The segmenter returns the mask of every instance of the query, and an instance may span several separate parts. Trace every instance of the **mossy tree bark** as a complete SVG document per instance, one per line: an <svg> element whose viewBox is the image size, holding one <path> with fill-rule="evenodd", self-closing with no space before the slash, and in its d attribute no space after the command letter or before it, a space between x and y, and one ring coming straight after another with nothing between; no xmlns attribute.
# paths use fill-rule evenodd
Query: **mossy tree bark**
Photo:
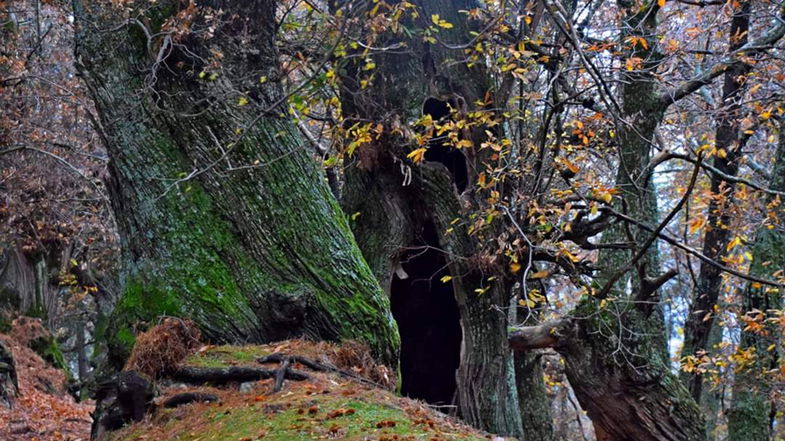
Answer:
<svg viewBox="0 0 785 441"><path fill-rule="evenodd" d="M412 143L390 134L397 123L407 123L422 117L423 105L429 97L449 102L461 112L471 111L476 101L495 91L486 71L481 66L467 67L462 49L449 49L449 45L460 47L472 39L473 26L460 11L477 7L474 1L416 1L420 19L407 24L416 36L408 38L394 35L389 43L405 40L407 52L374 54L376 71L373 85L364 93L359 84L361 66L346 65L343 77L343 111L350 124L358 121L379 121L389 125L380 139L361 147L357 154L358 159L346 172L343 202L346 213L360 213L352 225L360 247L383 286L387 290L404 253L430 224L437 230L439 251L445 256L452 277L451 283L459 311L463 337L457 378L457 402L461 417L471 425L502 435L524 437L513 360L506 339L509 306L514 279L502 269L482 261L480 248L483 239L469 234L467 222L453 222L468 215L466 205L478 206L482 197L473 187L490 150L464 149L459 153L461 161L466 160L468 187L460 193L457 183L464 178L453 176L448 168L428 158L419 166L412 165L405 157L414 147ZM454 26L440 31L439 38L444 44L426 44L417 32L429 26L434 14ZM482 129L467 135L478 147L484 135ZM521 398L544 401L544 396L521 391ZM530 382L542 384L543 379L533 370ZM549 405L541 403L535 406L547 413ZM407 182L406 168L411 174L411 183Z"/></svg>
<svg viewBox="0 0 785 441"><path fill-rule="evenodd" d="M768 371L777 368L783 341L781 331L773 326L767 326L764 332L742 331L741 340L741 349L754 350L754 361L739 371L735 377L731 407L728 414L728 432L730 441L765 441L771 438L773 408L772 395L773 387ZM774 222L771 228L763 227L757 232L752 252L754 260L750 270L751 274L773 278L775 273L785 268L785 232L781 223L785 216L785 209L780 203L772 205L774 209L769 215ZM745 311L765 313L782 308L781 294L770 288L749 284L744 293L744 301ZM785 119L780 124L778 147L774 157L775 163L771 173L770 189L785 193ZM767 199L768 204L774 202L777 197L770 195Z"/></svg>
<svg viewBox="0 0 785 441"><path fill-rule="evenodd" d="M152 321L161 315L185 316L194 319L209 339L222 342L274 340L298 336L320 339L352 338L364 341L387 362L395 362L399 343L388 301L355 244L347 222L293 124L286 118L275 47L275 0L201 2L195 9L173 0L132 2L121 9L106 2L77 2L77 60L98 112L97 126L110 155L112 201L121 237L124 291L107 329L113 360L122 362L132 341L135 323Z"/></svg>

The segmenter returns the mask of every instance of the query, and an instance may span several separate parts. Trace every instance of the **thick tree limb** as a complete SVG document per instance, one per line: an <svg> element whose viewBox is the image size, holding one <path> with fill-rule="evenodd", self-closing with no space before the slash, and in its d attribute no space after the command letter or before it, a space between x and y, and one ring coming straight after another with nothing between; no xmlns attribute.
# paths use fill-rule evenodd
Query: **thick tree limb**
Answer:
<svg viewBox="0 0 785 441"><path fill-rule="evenodd" d="M519 351L536 349L553 348L564 344L566 338L572 333L572 321L568 319L558 319L535 326L513 327L509 328L508 338L510 349Z"/></svg>
<svg viewBox="0 0 785 441"><path fill-rule="evenodd" d="M288 355L280 353L274 353L269 355L258 358L257 362L261 364L272 363L283 363L287 361L301 364L317 372L332 372L344 377L352 379L370 386L383 388L383 386L350 372L339 369L337 367L321 363L303 356L295 355Z"/></svg>
<svg viewBox="0 0 785 441"><path fill-rule="evenodd" d="M202 392L186 392L171 396L164 401L162 405L165 408L174 408L178 406L195 402L214 402L218 401L218 397L213 394Z"/></svg>
<svg viewBox="0 0 785 441"><path fill-rule="evenodd" d="M290 358L285 358L278 369L276 373L274 386L273 389L273 393L278 392L282 390L284 382L286 375L290 368L291 360Z"/></svg>

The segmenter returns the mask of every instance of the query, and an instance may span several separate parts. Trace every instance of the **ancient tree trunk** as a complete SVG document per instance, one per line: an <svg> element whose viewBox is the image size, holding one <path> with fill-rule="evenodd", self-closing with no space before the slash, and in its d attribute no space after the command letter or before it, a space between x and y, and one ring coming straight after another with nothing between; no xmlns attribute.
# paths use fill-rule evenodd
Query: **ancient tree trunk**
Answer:
<svg viewBox="0 0 785 441"><path fill-rule="evenodd" d="M775 326L768 325L764 328L764 332L755 332L751 330L742 330L741 348L754 351L753 362L736 373L730 410L728 414L729 441L765 441L769 439L772 426L772 387L770 375L766 371L777 368L779 354L772 349L782 345L782 332ZM774 209L769 215L772 222L772 228L763 227L757 232L752 252L754 258L750 271L753 275L774 278L773 274L785 268L785 233L783 225L785 210L780 202ZM770 288L749 284L744 293L744 310L754 314L782 309L781 294ZM781 192L785 192L785 119L780 124L778 147L774 157L775 163L771 173L770 189ZM766 202L773 203L779 197L769 196Z"/></svg>
<svg viewBox="0 0 785 441"><path fill-rule="evenodd" d="M353 241L347 222L286 114L274 42L276 1L264 0L245 2L209 1L187 8L179 1L135 2L122 11L105 3L85 2L77 5L77 60L98 112L97 126L110 155L112 200L121 237L124 291L108 327L116 362L126 356L136 322L153 320L161 314L191 317L209 339L216 341L268 341L302 335L319 339L355 338L366 342L389 363L397 358L398 338L389 303Z"/></svg>
<svg viewBox="0 0 785 441"><path fill-rule="evenodd" d="M642 313L628 306L615 305L602 308L592 299L587 299L576 309L574 318L565 319L536 326L521 328L510 333L510 345L516 350L528 350L553 346L564 358L566 374L582 406L593 423L599 441L699 441L705 439L701 415L697 405L675 375L670 371L670 360L660 346L661 335L658 326Z"/></svg>
<svg viewBox="0 0 785 441"><path fill-rule="evenodd" d="M359 213L352 227L363 252L377 276L396 302L396 288L409 278L424 278L432 284L441 284L442 273L419 274L409 263L412 255L433 251L433 259L443 259L445 274L453 278L446 282L457 304L462 334L459 365L456 374L456 398L460 416L470 424L498 434L522 437L523 433L513 361L506 339L512 282L508 275L481 259L479 239L469 235L467 222L453 222L467 216L465 205L477 206L484 196L477 194L474 184L489 152L479 150L484 130L467 135L477 148L460 150L439 146L426 153L423 165L413 165L405 156L417 146L394 135L396 122L410 122L428 113L436 120L450 117L447 103L460 114L471 110L477 101L494 92L487 73L481 67L467 68L462 49L450 49L441 43L427 44L416 33L430 25L431 17L436 16L451 24L452 28L440 31L439 38L448 45L459 47L472 39L472 26L460 11L477 7L473 1L416 1L420 19L405 23L415 32L415 37L405 38L408 54L387 53L374 55L376 74L367 99L359 86L359 68L349 65L342 80L344 89L343 110L347 119L385 123L385 135L356 152L358 159L346 172L344 203L346 213ZM392 44L405 37L396 34L387 43ZM530 381L542 384L542 377L533 376ZM532 397L528 391L521 391L521 396ZM444 157L435 153L440 147ZM545 399L539 394L533 399Z"/></svg>

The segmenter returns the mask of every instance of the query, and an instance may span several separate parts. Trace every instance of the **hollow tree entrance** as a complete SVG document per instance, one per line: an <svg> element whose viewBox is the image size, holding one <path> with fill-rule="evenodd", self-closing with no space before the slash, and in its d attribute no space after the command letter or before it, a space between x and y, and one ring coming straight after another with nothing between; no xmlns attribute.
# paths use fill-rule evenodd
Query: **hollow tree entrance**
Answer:
<svg viewBox="0 0 785 441"><path fill-rule="evenodd" d="M456 388L455 373L459 363L462 334L458 309L451 282L444 283L439 279L449 275L445 257L439 249L438 237L434 224L427 222L419 239L401 258L401 267L393 277L391 288L391 306L393 315L398 325L401 338L401 355L400 364L402 380L402 395L423 400L431 404L452 404Z"/></svg>

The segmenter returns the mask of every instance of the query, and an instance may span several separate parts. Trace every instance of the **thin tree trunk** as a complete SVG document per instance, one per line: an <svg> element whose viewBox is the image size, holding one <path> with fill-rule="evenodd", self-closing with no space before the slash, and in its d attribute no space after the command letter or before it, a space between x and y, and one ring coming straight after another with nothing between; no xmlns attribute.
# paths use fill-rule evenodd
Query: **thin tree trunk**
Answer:
<svg viewBox="0 0 785 441"><path fill-rule="evenodd" d="M100 118L96 124L110 155L112 201L121 237L123 293L106 331L110 340L110 354L116 366L128 354L136 322L150 322L162 314L191 317L212 341L267 341L299 336L321 339L353 338L367 342L375 353L391 363L397 359L398 337L389 309L389 303L355 245L348 224L294 127L286 117L274 42L276 1L266 0L244 2L206 1L192 11L173 0L131 3L129 15L105 3L77 2L77 59Z"/></svg>

